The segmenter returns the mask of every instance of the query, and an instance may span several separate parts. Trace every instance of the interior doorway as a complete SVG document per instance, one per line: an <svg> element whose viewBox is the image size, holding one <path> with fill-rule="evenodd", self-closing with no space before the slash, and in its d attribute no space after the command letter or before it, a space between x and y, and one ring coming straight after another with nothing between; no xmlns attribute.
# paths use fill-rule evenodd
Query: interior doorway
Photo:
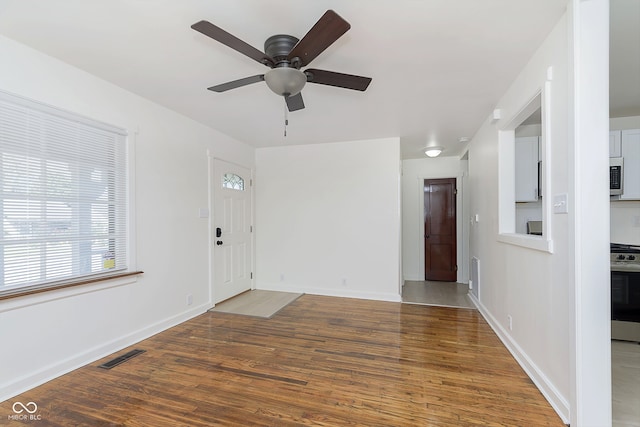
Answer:
<svg viewBox="0 0 640 427"><path fill-rule="evenodd" d="M425 271L425 280L432 281L442 281L457 282L457 266L456 217L456 178L443 178L441 179L425 179L423 188L424 194L424 239L425 257L424 261Z"/></svg>

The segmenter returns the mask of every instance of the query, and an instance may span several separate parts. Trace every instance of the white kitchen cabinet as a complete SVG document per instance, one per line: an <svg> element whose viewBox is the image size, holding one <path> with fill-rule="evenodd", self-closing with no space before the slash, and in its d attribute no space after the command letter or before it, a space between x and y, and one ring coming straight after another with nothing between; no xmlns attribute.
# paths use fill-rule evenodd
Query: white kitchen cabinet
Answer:
<svg viewBox="0 0 640 427"><path fill-rule="evenodd" d="M623 193L620 197L620 200L640 200L640 129L626 130L621 131L621 153L623 160Z"/></svg>
<svg viewBox="0 0 640 427"><path fill-rule="evenodd" d="M609 157L611 158L615 157L617 158L622 156L621 145L621 133L620 129L615 131L609 131Z"/></svg>
<svg viewBox="0 0 640 427"><path fill-rule="evenodd" d="M515 138L515 202L533 202L538 200L538 172L539 150L539 137L535 136L531 137L521 137Z"/></svg>

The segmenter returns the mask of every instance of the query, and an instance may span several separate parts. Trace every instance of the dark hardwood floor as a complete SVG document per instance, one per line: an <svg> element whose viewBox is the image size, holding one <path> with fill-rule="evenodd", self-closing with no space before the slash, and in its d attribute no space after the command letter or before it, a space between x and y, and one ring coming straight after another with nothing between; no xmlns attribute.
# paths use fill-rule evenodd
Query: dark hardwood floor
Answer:
<svg viewBox="0 0 640 427"><path fill-rule="evenodd" d="M473 310L304 295L270 319L209 312L106 358L86 366L0 404L1 424L46 426L292 426L564 426L560 419L479 314ZM7 417L16 401L38 404L39 421L11 421ZM147 351L110 370L100 369L99 365L134 348Z"/></svg>

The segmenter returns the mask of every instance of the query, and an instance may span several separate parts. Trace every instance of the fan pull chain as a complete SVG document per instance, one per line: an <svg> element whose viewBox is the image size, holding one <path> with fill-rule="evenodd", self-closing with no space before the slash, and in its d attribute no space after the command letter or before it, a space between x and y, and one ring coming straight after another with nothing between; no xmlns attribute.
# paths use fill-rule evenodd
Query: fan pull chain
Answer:
<svg viewBox="0 0 640 427"><path fill-rule="evenodd" d="M285 98L284 109L284 137L288 136L287 135L288 117L288 108L286 103L286 99Z"/></svg>

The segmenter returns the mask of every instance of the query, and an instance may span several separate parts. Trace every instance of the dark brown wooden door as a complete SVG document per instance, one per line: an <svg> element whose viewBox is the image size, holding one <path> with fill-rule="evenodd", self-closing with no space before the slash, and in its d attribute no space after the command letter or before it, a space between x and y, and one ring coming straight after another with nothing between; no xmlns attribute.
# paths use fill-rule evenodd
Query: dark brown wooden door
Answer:
<svg viewBox="0 0 640 427"><path fill-rule="evenodd" d="M424 237L425 245L425 280L442 281L457 281L456 248L456 179L451 177L446 179L424 179L424 227L425 233Z"/></svg>

